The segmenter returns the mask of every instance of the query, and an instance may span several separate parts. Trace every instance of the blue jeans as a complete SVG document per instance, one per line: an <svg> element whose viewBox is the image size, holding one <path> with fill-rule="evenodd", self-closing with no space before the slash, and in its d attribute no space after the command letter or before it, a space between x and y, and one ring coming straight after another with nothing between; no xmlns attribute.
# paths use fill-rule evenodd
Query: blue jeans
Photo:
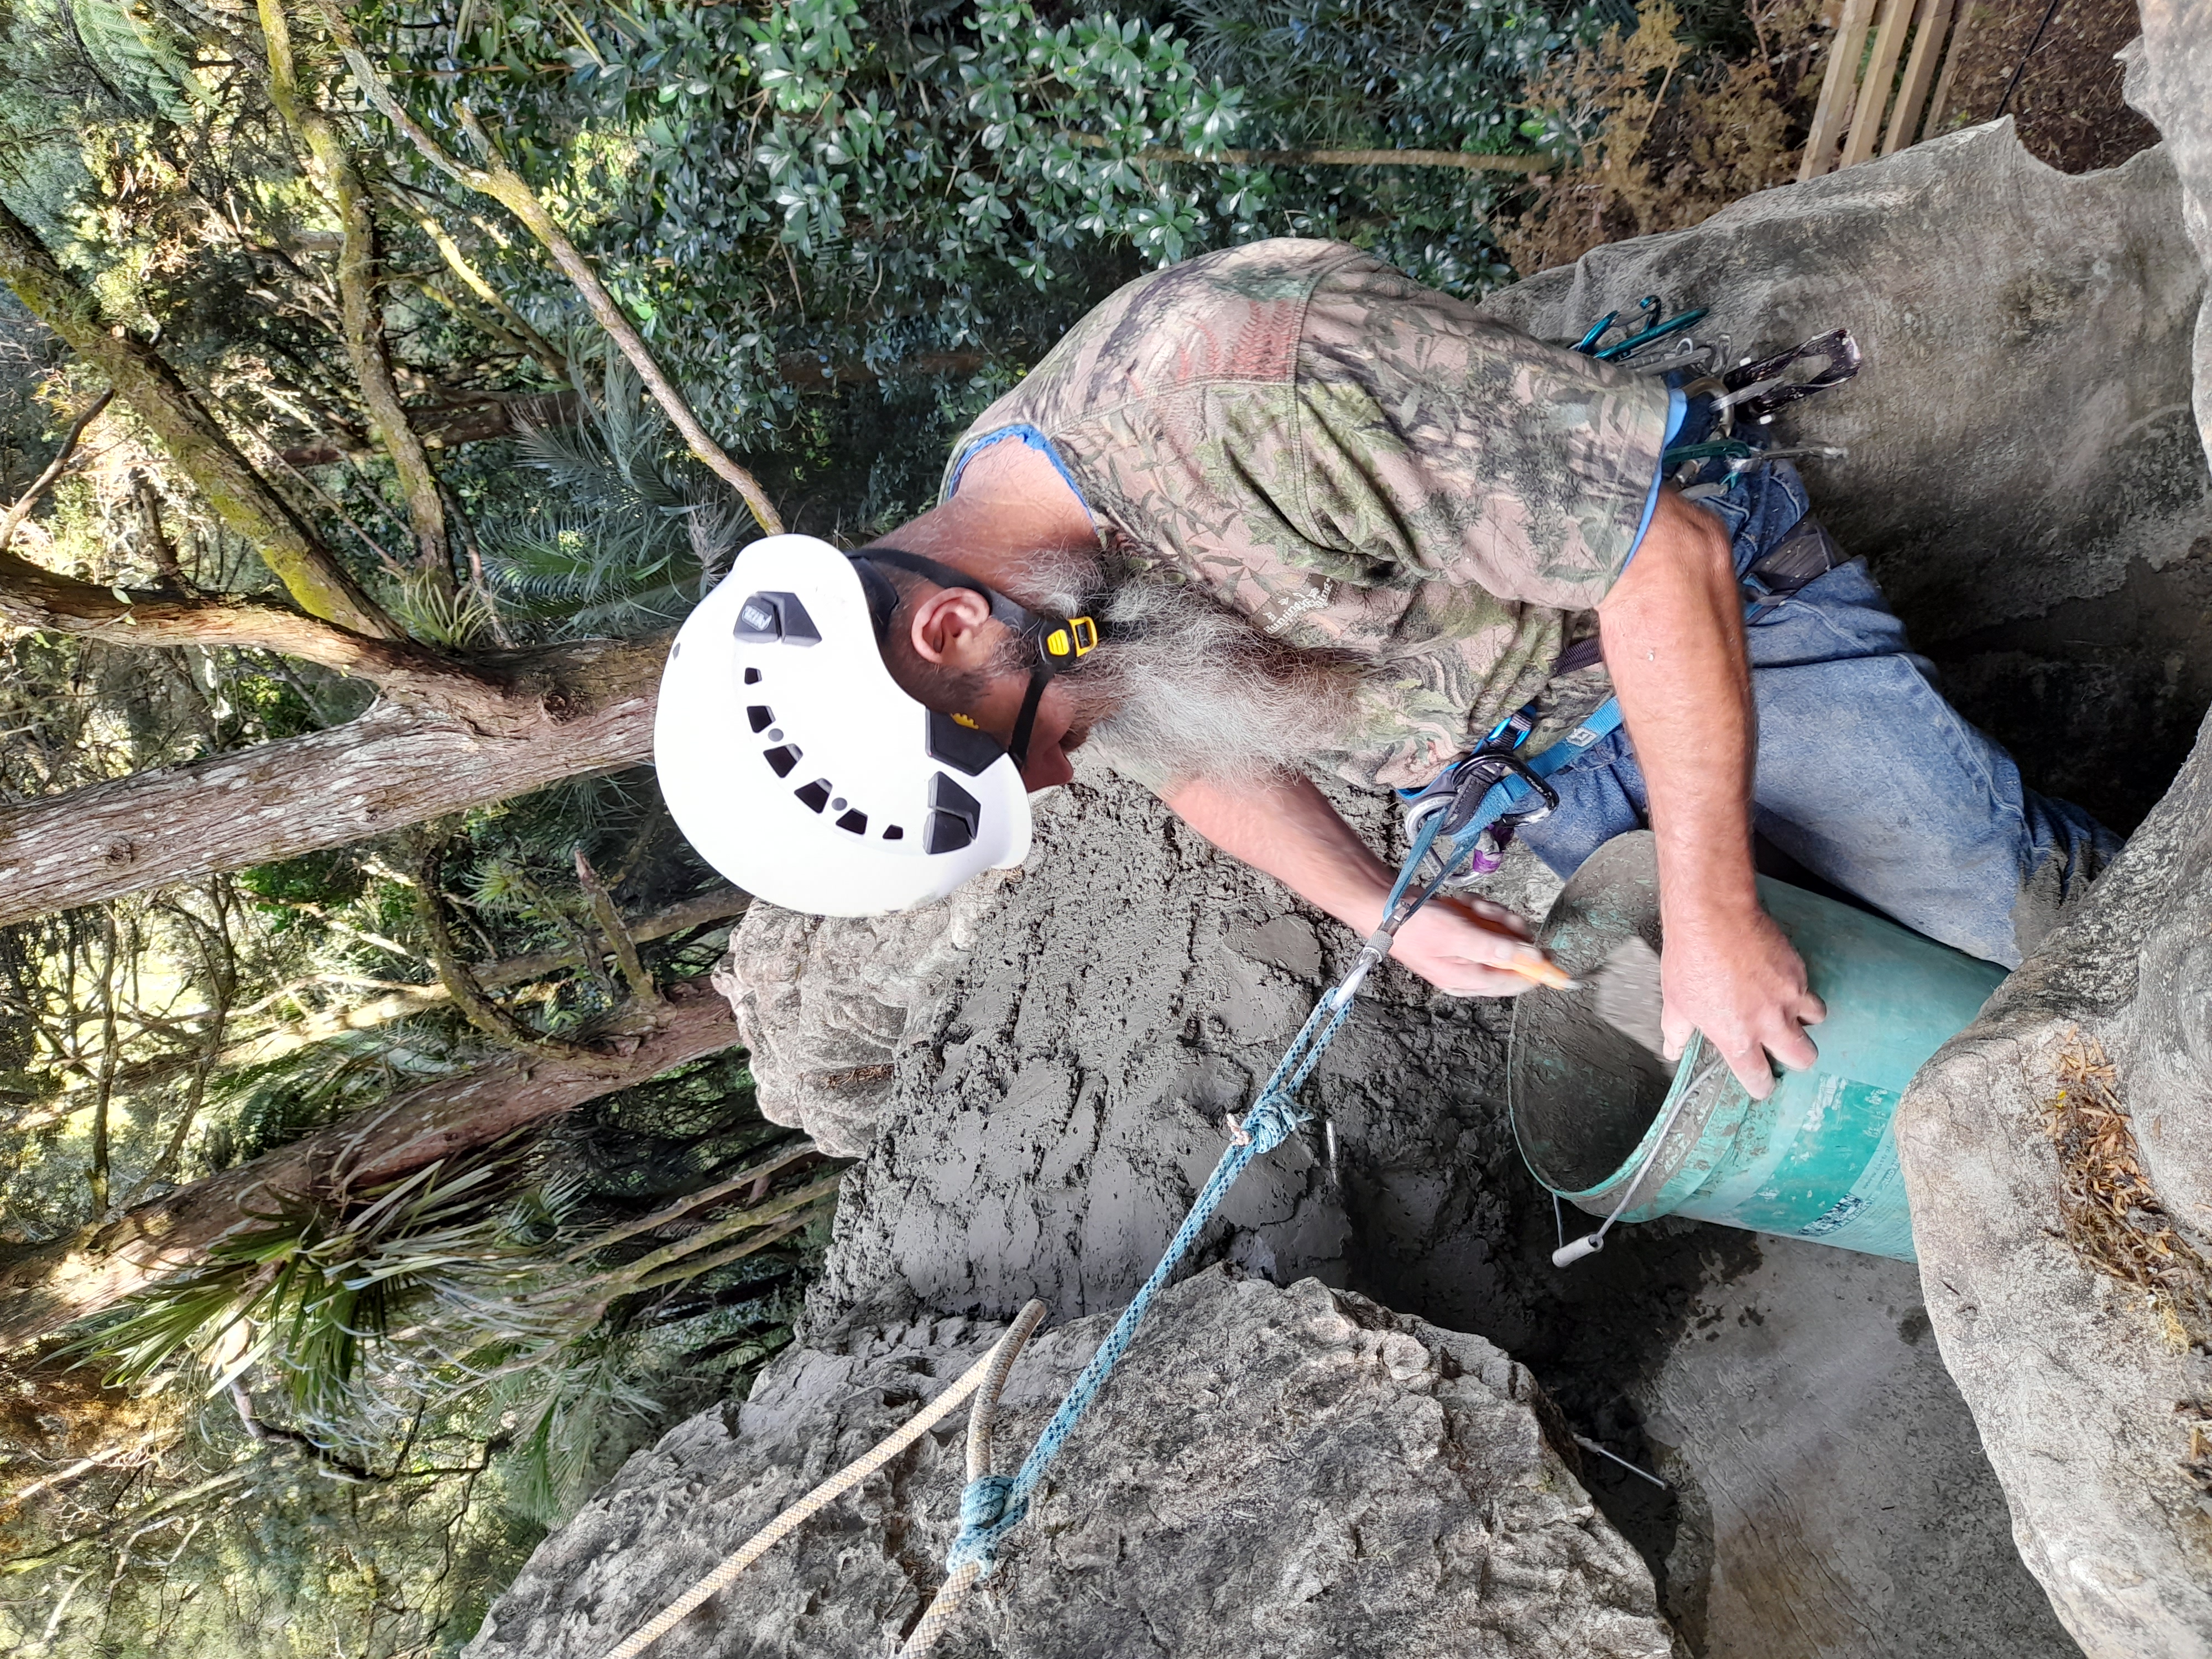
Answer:
<svg viewBox="0 0 2212 1659"><path fill-rule="evenodd" d="M2014 967L2124 842L2079 807L2027 790L2009 754L1961 718L1938 690L1932 665L1914 653L1861 559L1837 568L1752 617L1746 630L1758 720L1754 829L1805 869L1920 933L1990 962ZM1645 782L1624 728L1551 777L1562 799L1553 816L1520 830L1520 837L1562 878L1572 873L1602 842L1649 823ZM1792 467L1781 462L1752 473L1725 496L1707 502L1730 528L1740 578L1808 514L1808 498Z"/></svg>

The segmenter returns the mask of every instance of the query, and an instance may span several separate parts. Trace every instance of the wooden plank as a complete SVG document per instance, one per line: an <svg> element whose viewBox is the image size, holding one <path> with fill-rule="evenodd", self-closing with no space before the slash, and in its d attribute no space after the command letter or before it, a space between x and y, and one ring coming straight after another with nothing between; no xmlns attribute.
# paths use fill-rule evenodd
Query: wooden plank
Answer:
<svg viewBox="0 0 2212 1659"><path fill-rule="evenodd" d="M1837 144L1855 92L1857 67L1864 49L1875 0L1844 0L1843 13L1834 37L1800 173L1801 182L1826 173L1833 166Z"/></svg>
<svg viewBox="0 0 2212 1659"><path fill-rule="evenodd" d="M1943 49L1954 15L1954 0L1922 0L1914 41L1894 111L1884 137L1881 153L1885 157L1915 143L1921 112L1939 64L1943 61Z"/></svg>
<svg viewBox="0 0 2212 1659"><path fill-rule="evenodd" d="M1857 103L1838 166L1847 167L1870 160L1875 153L1885 110L1889 104L1898 64L1914 9L1916 0L1885 0L1875 44L1861 84Z"/></svg>
<svg viewBox="0 0 2212 1659"><path fill-rule="evenodd" d="M1929 138L1939 136L1947 110L1957 69L1964 55L1967 34L1975 14L1974 0L1961 0L1948 48L1923 128Z"/></svg>

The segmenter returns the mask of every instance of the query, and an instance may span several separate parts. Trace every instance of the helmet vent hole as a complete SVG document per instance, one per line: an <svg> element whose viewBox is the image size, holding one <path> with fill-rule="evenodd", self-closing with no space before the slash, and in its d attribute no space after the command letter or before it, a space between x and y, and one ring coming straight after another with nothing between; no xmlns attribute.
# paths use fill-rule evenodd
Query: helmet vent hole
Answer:
<svg viewBox="0 0 2212 1659"><path fill-rule="evenodd" d="M757 733L774 725L775 718L771 708L763 705L753 705L747 708L746 714L752 731Z"/></svg>
<svg viewBox="0 0 2212 1659"><path fill-rule="evenodd" d="M761 682L762 677L760 671L756 667L748 666L744 670L743 683L749 685L757 684Z"/></svg>
<svg viewBox="0 0 2212 1659"><path fill-rule="evenodd" d="M827 780L817 780L795 790L795 796L811 810L818 813L823 811L829 803L830 793L830 787Z"/></svg>
<svg viewBox="0 0 2212 1659"><path fill-rule="evenodd" d="M836 821L836 827L854 834L865 836L867 827L867 818L865 813L856 810L848 811Z"/></svg>
<svg viewBox="0 0 2212 1659"><path fill-rule="evenodd" d="M797 745L786 745L764 750L764 758L779 777L787 777L802 757L802 752Z"/></svg>
<svg viewBox="0 0 2212 1659"><path fill-rule="evenodd" d="M896 841L903 839L903 828L896 823L885 827L881 838L886 841Z"/></svg>

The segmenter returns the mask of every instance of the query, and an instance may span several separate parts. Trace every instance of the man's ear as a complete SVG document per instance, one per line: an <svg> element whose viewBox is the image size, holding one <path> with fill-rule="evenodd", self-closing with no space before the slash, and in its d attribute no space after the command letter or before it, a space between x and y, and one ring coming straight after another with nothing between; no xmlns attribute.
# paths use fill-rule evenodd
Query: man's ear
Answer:
<svg viewBox="0 0 2212 1659"><path fill-rule="evenodd" d="M909 628L910 641L916 655L925 661L962 672L988 667L994 656L994 644L984 633L992 618L988 602L980 595L963 588L938 588L914 605Z"/></svg>

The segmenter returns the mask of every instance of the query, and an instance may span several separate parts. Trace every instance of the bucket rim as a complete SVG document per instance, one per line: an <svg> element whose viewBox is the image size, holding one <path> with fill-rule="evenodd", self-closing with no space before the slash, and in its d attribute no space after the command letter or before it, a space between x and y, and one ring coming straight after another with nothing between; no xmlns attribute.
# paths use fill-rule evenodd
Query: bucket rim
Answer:
<svg viewBox="0 0 2212 1659"><path fill-rule="evenodd" d="M1688 1160L1716 1111L1728 1097L1727 1088L1711 1092L1700 1112L1674 1115L1678 1103L1716 1069L1726 1067L1725 1060L1701 1031L1695 1031L1676 1065L1668 1093L1658 1104L1638 1141L1620 1165L1595 1184L1578 1190L1556 1186L1537 1166L1522 1132L1514 1084L1516 1070L1510 1059L1506 1069L1508 1118L1523 1165L1544 1189L1593 1215L1607 1216L1629 1182L1641 1183L1662 1161L1671 1145L1675 1154L1640 1207L1620 1213L1622 1222L1645 1221L1669 1212L1670 1206L1661 1206L1669 1183ZM1519 1009L1517 1006L1509 1045L1519 1042ZM1741 1085L1730 1075L1729 1083L1740 1093Z"/></svg>

